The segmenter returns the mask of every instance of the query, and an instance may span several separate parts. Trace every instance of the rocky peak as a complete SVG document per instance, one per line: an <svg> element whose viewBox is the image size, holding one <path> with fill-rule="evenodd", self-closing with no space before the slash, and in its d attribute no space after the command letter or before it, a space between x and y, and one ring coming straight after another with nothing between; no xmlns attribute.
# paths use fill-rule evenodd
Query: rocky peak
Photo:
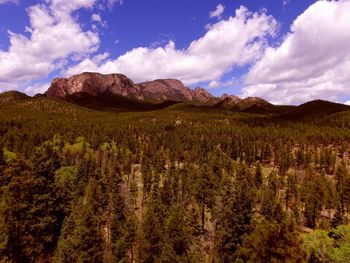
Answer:
<svg viewBox="0 0 350 263"><path fill-rule="evenodd" d="M248 97L243 100L242 101L243 103L250 104L250 105L257 104L262 105L269 104L268 102L261 98L257 97Z"/></svg>
<svg viewBox="0 0 350 263"><path fill-rule="evenodd" d="M184 85L180 80L172 79L161 79L135 84L127 76L120 74L109 74L105 75L98 73L84 72L84 73L66 78L57 78L53 80L51 85L45 95L49 97L60 98L68 98L73 95L86 94L93 97L95 96L104 97L114 95L141 102L147 102L160 103L168 101L183 102L189 102L201 105L213 105L221 99L224 100L223 104L228 104L223 108L229 108L237 103L241 101L238 97L226 94L220 98L215 97L206 90L202 88L197 88L192 90Z"/></svg>
<svg viewBox="0 0 350 263"><path fill-rule="evenodd" d="M235 104L241 101L242 99L237 96L233 95L231 95L224 93L226 94L223 94L220 98L221 100L225 100L228 103Z"/></svg>
<svg viewBox="0 0 350 263"><path fill-rule="evenodd" d="M173 101L193 101L193 95L190 89L185 86L181 81L174 79L159 79L152 81L145 82L138 84L138 85L145 100L158 101L172 100Z"/></svg>
<svg viewBox="0 0 350 263"><path fill-rule="evenodd" d="M214 96L206 90L202 88L198 87L196 88L195 88L193 92L193 96L194 100L202 102L206 102L214 99Z"/></svg>
<svg viewBox="0 0 350 263"><path fill-rule="evenodd" d="M92 95L118 95L131 98L138 98L139 94L138 87L128 78L124 75L120 74L110 74L106 75L95 73L86 72L84 73L67 78L57 78L53 80L50 87L46 93L48 97L64 98L65 97L77 93L86 93Z"/></svg>

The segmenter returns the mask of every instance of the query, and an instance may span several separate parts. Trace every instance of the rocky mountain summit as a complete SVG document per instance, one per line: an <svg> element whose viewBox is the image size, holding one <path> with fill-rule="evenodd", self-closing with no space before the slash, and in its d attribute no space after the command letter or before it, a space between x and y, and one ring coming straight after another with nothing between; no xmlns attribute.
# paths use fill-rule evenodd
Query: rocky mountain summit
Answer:
<svg viewBox="0 0 350 263"><path fill-rule="evenodd" d="M51 85L47 92L41 96L62 99L87 107L98 109L123 108L131 110L136 109L154 109L166 107L175 103L182 102L194 105L210 107L238 112L258 114L262 114L270 116L282 116L289 119L289 115L297 116L312 115L315 110L327 114L347 110L350 108L349 106L316 101L305 104L298 107L285 105L274 105L258 97L250 97L243 99L233 95L224 94L220 97L215 97L206 90L202 88L197 88L193 90L185 86L180 80L172 79L160 79L136 84L126 76L122 74L105 74L86 72L81 74L72 76L68 78L57 78L53 80Z"/></svg>
<svg viewBox="0 0 350 263"><path fill-rule="evenodd" d="M144 100L150 101L161 102L169 100L174 101L193 101L193 91L185 86L181 81L173 79L159 79L154 81L144 82L136 85L140 88L140 93Z"/></svg>
<svg viewBox="0 0 350 263"><path fill-rule="evenodd" d="M84 93L93 96L120 96L126 98L143 102L160 103L167 101L182 102L190 102L206 104L215 102L215 97L205 90L201 88L197 88L193 90L185 86L180 80L172 79L160 79L136 84L126 76L121 74L109 74L105 75L98 73L92 73L86 72L84 73L67 78L57 78L53 80L50 87L46 93L47 97L59 98L62 99L78 93Z"/></svg>
<svg viewBox="0 0 350 263"><path fill-rule="evenodd" d="M50 97L59 98L64 98L70 95L78 93L84 93L95 96L100 95L118 95L134 99L141 99L140 94L140 88L133 83L129 78L124 75L120 74L111 74L105 75L97 73L90 73L87 72L67 78L57 78L53 80L50 87L46 93L46 96Z"/></svg>

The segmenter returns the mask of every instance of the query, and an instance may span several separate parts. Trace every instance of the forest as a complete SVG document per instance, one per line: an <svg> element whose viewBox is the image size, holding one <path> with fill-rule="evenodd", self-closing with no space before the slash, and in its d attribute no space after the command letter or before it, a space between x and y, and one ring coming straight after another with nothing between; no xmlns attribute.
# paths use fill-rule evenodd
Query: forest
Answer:
<svg viewBox="0 0 350 263"><path fill-rule="evenodd" d="M251 262L257 263L280 262L350 262L350 111L327 115L314 115L306 119L284 120L260 115L187 105L182 102L159 110L130 112L97 111L59 100L44 98L29 99L9 98L2 94L0 100L0 262L118 262L122 263L181 262L236 263Z"/></svg>

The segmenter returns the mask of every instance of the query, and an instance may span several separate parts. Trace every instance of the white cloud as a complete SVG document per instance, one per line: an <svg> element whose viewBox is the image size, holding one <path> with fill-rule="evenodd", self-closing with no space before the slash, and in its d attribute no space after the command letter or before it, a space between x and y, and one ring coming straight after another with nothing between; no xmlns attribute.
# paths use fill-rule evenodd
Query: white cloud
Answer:
<svg viewBox="0 0 350 263"><path fill-rule="evenodd" d="M39 79L45 77L51 72L62 67L71 55L86 54L96 51L99 44L99 36L95 33L91 31L83 31L72 12L81 8L92 8L96 0L48 0L43 4L39 4L29 7L27 11L31 25L25 29L30 35L29 37L9 31L10 44L8 50L6 51L0 49L0 83L2 83L0 89L4 90L15 87L14 83L17 83L17 88L24 83L35 79Z"/></svg>
<svg viewBox="0 0 350 263"><path fill-rule="evenodd" d="M222 4L218 4L215 10L210 12L209 14L210 18L216 18L221 19L223 13L225 9L225 6Z"/></svg>
<svg viewBox="0 0 350 263"><path fill-rule="evenodd" d="M211 81L208 85L208 87L212 89L216 89L220 87L220 82L218 80L215 80Z"/></svg>
<svg viewBox="0 0 350 263"><path fill-rule="evenodd" d="M37 83L33 85L31 85L29 86L24 89L24 92L29 95L34 95L40 93L42 94L45 93L50 86L50 83Z"/></svg>
<svg viewBox="0 0 350 263"><path fill-rule="evenodd" d="M296 104L310 100L319 98L335 101L344 101L344 97L350 95L350 76L349 72L350 64L350 32L349 28L350 22L350 1L342 0L344 1L318 1L312 5L302 14L296 19L291 27L291 31L285 38L283 42L280 46L275 48L271 47L267 49L265 54L262 59L255 64L250 70L245 79L246 86L243 90L243 96L260 96L273 102L278 103L292 103Z"/></svg>
<svg viewBox="0 0 350 263"><path fill-rule="evenodd" d="M95 22L99 24L103 27L107 27L107 22L103 20L99 14L94 13L91 18L93 22Z"/></svg>
<svg viewBox="0 0 350 263"><path fill-rule="evenodd" d="M223 74L231 70L234 66L243 65L254 61L261 56L266 45L266 37L274 34L277 24L273 17L269 16L264 12L256 13L251 13L243 6L236 10L235 15L225 20L220 21L210 27L208 32L202 37L194 41L185 49L177 49L174 42L170 41L164 46L154 48L146 47L141 47L135 48L121 56L115 59L108 59L102 62L96 62L96 58L90 58L83 61L75 66L70 68L64 72L65 76L79 73L83 71L98 71L104 73L122 72L130 77L137 82L160 78L176 78L180 79L187 84L195 84L199 82L208 82L219 79Z"/></svg>
<svg viewBox="0 0 350 263"><path fill-rule="evenodd" d="M350 106L350 100L349 100L344 103L345 104Z"/></svg>
<svg viewBox="0 0 350 263"><path fill-rule="evenodd" d="M92 15L92 20L96 22L102 23L102 20L100 15L95 13L93 14Z"/></svg>
<svg viewBox="0 0 350 263"><path fill-rule="evenodd" d="M211 81L208 85L208 87L214 89L227 87L231 87L237 84L239 82L234 78L230 79L232 80L225 81L215 80Z"/></svg>
<svg viewBox="0 0 350 263"><path fill-rule="evenodd" d="M0 4L11 3L13 3L18 4L19 2L19 0L0 0Z"/></svg>

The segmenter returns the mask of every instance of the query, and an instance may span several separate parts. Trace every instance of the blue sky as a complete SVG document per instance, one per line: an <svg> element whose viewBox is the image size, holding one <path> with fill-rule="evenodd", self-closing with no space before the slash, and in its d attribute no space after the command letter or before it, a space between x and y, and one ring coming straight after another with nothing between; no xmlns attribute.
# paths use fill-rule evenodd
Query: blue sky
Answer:
<svg viewBox="0 0 350 263"><path fill-rule="evenodd" d="M53 77L75 75L83 71L98 71L104 73L120 72L127 75L136 82L144 81L156 78L178 78L191 87L202 86L215 95L227 93L243 96L259 96L276 103L291 103L296 104L312 99L321 98L341 102L350 101L350 80L347 68L350 63L350 48L340 44L350 40L347 30L350 26L350 1L313 1L281 0L252 1L226 0L219 1L199 0L146 0L47 0L43 1L25 0L0 0L0 90L16 89L32 94L45 91Z"/></svg>

